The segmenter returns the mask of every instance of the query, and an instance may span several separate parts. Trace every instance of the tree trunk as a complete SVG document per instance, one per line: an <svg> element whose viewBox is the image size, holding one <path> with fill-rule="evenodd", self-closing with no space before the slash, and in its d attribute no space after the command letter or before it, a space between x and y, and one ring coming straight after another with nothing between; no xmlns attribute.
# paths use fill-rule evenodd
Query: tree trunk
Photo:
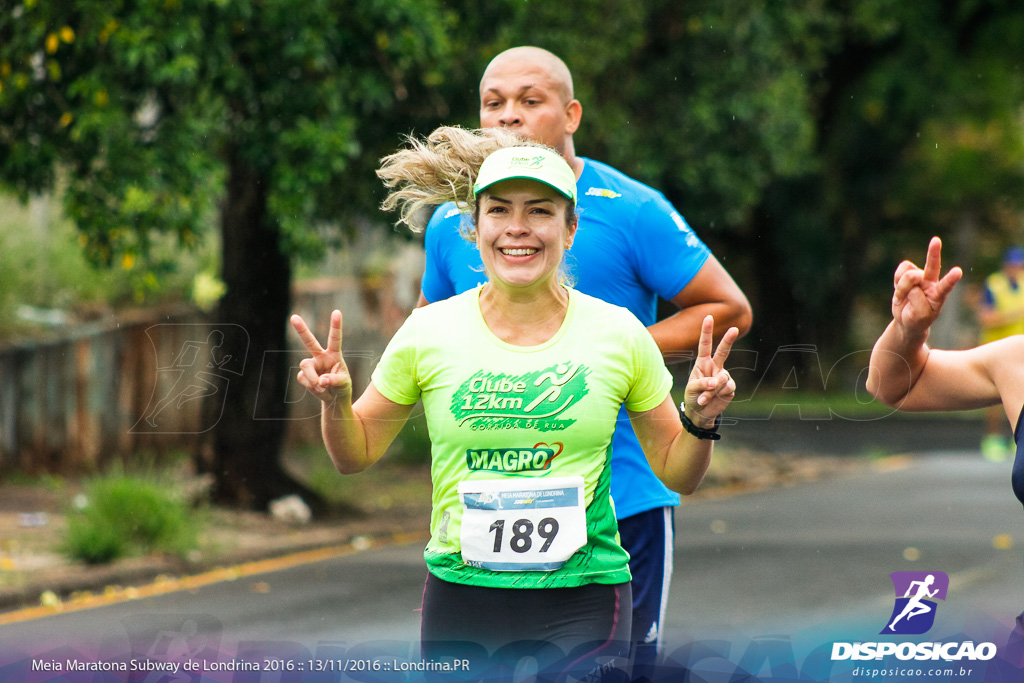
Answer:
<svg viewBox="0 0 1024 683"><path fill-rule="evenodd" d="M756 285L748 294L754 311L756 326L747 342L753 346L757 353L758 376L765 387L775 387L786 378L791 368L781 370L772 360L781 348L805 342L800 327L800 305L794 296L794 285L785 266L787 258L778 245L778 221L763 204L756 208L752 215L752 234L756 235L756 256L752 262Z"/></svg>
<svg viewBox="0 0 1024 683"><path fill-rule="evenodd" d="M286 339L287 317L291 310L291 267L288 257L282 252L280 230L267 211L267 178L237 153L229 155L227 193L221 215L223 276L227 289L212 327L222 332L220 357L226 359L229 380L225 392L214 400L220 415L213 430L212 463L208 463L215 480L213 495L215 502L248 509L265 510L271 500L290 493L299 493L315 512L323 512L323 501L284 471L280 463L287 416L286 392L290 370Z"/></svg>
<svg viewBox="0 0 1024 683"><path fill-rule="evenodd" d="M822 250L818 243L804 244L802 240L807 230L798 224L808 218L799 215L800 186L775 185L774 201L763 202L752 212L751 233L756 236L752 269L756 284L748 291L755 314L755 328L745 343L753 346L757 353L759 389L777 391L791 388L812 392L825 391L829 369L845 355L852 311L863 265L864 244L856 214L847 214L836 220L839 247Z"/></svg>

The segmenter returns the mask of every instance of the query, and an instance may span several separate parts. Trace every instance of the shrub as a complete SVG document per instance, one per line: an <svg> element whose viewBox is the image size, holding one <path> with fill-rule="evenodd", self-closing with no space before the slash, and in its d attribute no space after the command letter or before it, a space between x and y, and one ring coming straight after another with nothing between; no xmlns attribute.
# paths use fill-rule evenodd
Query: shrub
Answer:
<svg viewBox="0 0 1024 683"><path fill-rule="evenodd" d="M166 552L183 557L197 546L199 531L199 522L182 494L167 478L153 475L131 476L121 473L113 473L92 479L86 483L84 494L85 507L70 512L63 548L70 557L92 564L108 562L128 554L142 554L150 552Z"/></svg>
<svg viewBox="0 0 1024 683"><path fill-rule="evenodd" d="M104 564L124 556L128 550L126 541L119 530L110 525L98 523L90 516L78 514L69 518L64 543L64 552L71 557L89 564Z"/></svg>

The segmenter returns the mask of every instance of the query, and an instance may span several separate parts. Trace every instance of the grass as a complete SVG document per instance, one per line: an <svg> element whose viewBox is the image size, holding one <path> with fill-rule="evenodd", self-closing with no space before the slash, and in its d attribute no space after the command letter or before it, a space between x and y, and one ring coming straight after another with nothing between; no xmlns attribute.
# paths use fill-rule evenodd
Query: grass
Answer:
<svg viewBox="0 0 1024 683"><path fill-rule="evenodd" d="M67 514L67 528L62 544L62 551L71 558L90 564L107 563L125 556L162 552L184 557L197 548L203 518L193 510L184 490L171 474L150 469L139 473L128 473L118 470L91 478L85 482L83 492Z"/></svg>
<svg viewBox="0 0 1024 683"><path fill-rule="evenodd" d="M295 449L287 454L288 468L332 505L341 508L355 509L368 513L387 510L397 507L414 507L430 501L431 489L429 472L430 448L425 419L422 415L412 416L392 445L380 461L363 472L353 475L342 475L336 470L322 444L315 444Z"/></svg>

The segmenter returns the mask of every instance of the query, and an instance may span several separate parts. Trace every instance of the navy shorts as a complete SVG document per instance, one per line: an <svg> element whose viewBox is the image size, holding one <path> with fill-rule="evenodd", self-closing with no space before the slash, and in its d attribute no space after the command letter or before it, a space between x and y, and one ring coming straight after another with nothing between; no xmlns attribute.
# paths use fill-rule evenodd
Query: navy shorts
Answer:
<svg viewBox="0 0 1024 683"><path fill-rule="evenodd" d="M621 543L630 554L631 583L633 599L632 624L632 637L634 644L634 679L641 679L651 675L651 670L661 650L661 639L674 561L674 507L660 507L618 520Z"/></svg>

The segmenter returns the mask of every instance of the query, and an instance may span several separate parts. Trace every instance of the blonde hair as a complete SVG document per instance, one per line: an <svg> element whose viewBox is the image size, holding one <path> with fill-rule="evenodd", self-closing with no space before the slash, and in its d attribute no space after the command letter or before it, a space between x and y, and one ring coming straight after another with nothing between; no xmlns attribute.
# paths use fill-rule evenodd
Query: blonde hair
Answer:
<svg viewBox="0 0 1024 683"><path fill-rule="evenodd" d="M512 131L502 128L469 130L458 127L439 127L423 140L407 137L408 147L383 158L376 174L390 191L380 207L385 210L399 210L399 221L417 233L425 228L432 212L438 205L454 201L464 213L475 214L476 200L473 188L480 166L489 155L499 149L512 146L548 147L527 140Z"/></svg>

